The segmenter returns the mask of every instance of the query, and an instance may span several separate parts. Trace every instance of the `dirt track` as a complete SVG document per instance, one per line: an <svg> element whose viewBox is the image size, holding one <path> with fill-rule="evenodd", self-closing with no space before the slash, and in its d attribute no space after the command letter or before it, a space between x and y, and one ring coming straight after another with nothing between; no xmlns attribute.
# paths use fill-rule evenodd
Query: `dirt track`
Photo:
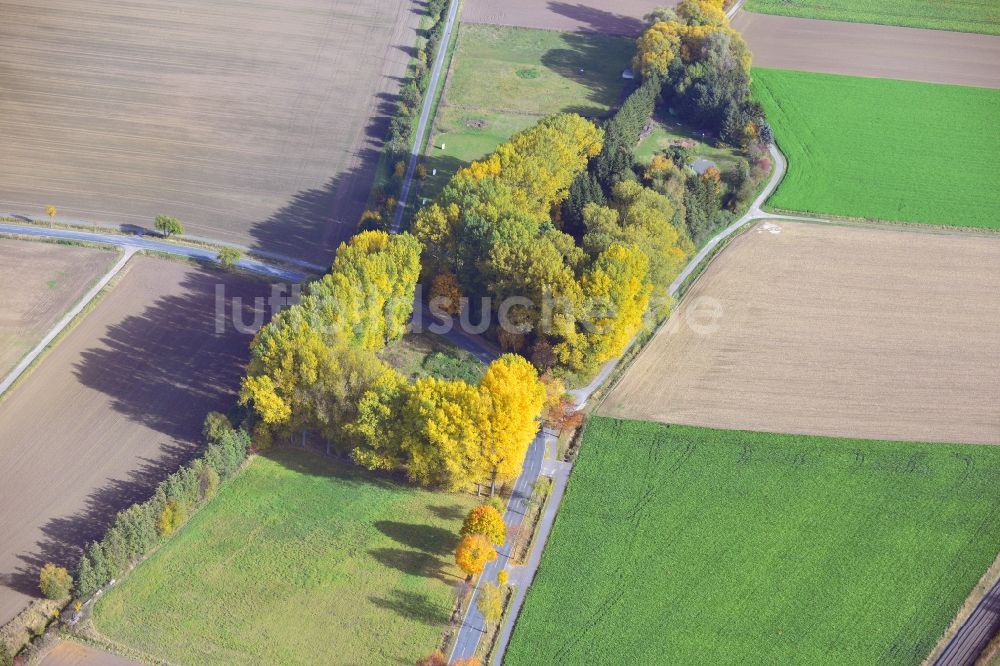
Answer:
<svg viewBox="0 0 1000 666"><path fill-rule="evenodd" d="M640 33L643 28L642 17L658 7L677 4L671 0L622 0L612 3L595 0L566 1L554 0L464 0L461 17L462 22L481 23L566 31L591 31L632 36Z"/></svg>
<svg viewBox="0 0 1000 666"><path fill-rule="evenodd" d="M734 28L742 33L752 51L754 66L986 87L1000 88L1000 37L976 34L763 15L739 11L733 22Z"/></svg>
<svg viewBox="0 0 1000 666"><path fill-rule="evenodd" d="M66 219L151 226L155 214L170 213L185 222L188 233L251 246L315 261L326 261L339 241L353 232L367 196L387 118L376 116L404 74L419 18L417 0L218 0L119 0L86 4L71 0L0 0L0 156L0 210L42 215L46 204L55 204Z"/></svg>
<svg viewBox="0 0 1000 666"><path fill-rule="evenodd" d="M696 282L670 321L644 350L602 406L601 413L612 416L726 428L886 439L958 442L1000 443L1000 270L1000 238L781 222L776 234L759 225L731 243ZM684 322L707 324L715 306L722 308L717 331L701 334Z"/></svg>
<svg viewBox="0 0 1000 666"><path fill-rule="evenodd" d="M116 255L109 251L87 248L0 238L0 327L0 379L7 375L26 353L33 348L65 313L114 262Z"/></svg>
<svg viewBox="0 0 1000 666"><path fill-rule="evenodd" d="M140 662L138 662L101 651L93 647L70 640L60 640L41 662L39 666L139 666Z"/></svg>
<svg viewBox="0 0 1000 666"><path fill-rule="evenodd" d="M147 496L153 485L192 453L198 442L201 424L208 410L230 408L246 357L249 336L237 333L230 324L225 335L215 336L215 284L225 283L228 295L267 295L271 287L245 278L202 270L178 262L138 257L118 285L102 301L47 357L34 373L0 405L0 571L0 625L13 617L37 590L37 568L47 560L71 566L82 543L98 536L117 510Z"/></svg>

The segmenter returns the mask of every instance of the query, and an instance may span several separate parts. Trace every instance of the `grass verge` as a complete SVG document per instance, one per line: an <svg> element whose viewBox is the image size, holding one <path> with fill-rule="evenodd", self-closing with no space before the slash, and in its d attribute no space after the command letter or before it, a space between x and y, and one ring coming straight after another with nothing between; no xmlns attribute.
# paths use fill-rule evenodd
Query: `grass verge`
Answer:
<svg viewBox="0 0 1000 666"><path fill-rule="evenodd" d="M607 661L635 663L741 663L748 654L767 654L775 663L916 664L928 653L995 555L1000 532L1000 447L855 440L704 429L594 417L589 424L577 466L505 659L507 664Z"/></svg>
<svg viewBox="0 0 1000 666"><path fill-rule="evenodd" d="M768 203L776 208L846 216L974 228L1000 228L1000 191L993 182L1000 167L1000 132L996 132L996 110L1000 105L1000 90L767 69L754 69L754 91L767 110L778 143L788 159L788 172Z"/></svg>
<svg viewBox="0 0 1000 666"><path fill-rule="evenodd" d="M442 336L424 332L420 333L410 332L378 354L382 359L412 381L426 377L433 376L439 379L461 379L477 385L487 367L482 362L467 351L455 346Z"/></svg>

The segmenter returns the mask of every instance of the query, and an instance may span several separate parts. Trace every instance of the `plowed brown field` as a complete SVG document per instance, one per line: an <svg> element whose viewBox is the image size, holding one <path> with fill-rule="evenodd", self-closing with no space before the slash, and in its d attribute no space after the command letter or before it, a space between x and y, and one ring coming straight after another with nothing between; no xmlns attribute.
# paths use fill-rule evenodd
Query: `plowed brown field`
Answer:
<svg viewBox="0 0 1000 666"><path fill-rule="evenodd" d="M150 226L156 214L174 215L184 222L188 233L325 263L340 240L353 233L369 192L381 142L386 133L388 108L410 59L422 5L415 0L125 0L81 3L75 0L0 0L0 156L0 211L42 215L45 204L56 204L64 217L88 222Z"/></svg>
<svg viewBox="0 0 1000 666"><path fill-rule="evenodd" d="M0 596L0 625L12 618L37 590L37 568L47 560L71 566L81 545L99 535L118 509L147 496L152 486L192 454L199 443L200 426L207 411L231 407L248 351L249 336L236 332L231 324L223 335L215 335L215 285L224 283L227 296L268 295L270 286L248 278L198 269L186 264L151 258L136 258L125 276L0 406Z"/></svg>
<svg viewBox="0 0 1000 666"><path fill-rule="evenodd" d="M695 283L669 321L637 359L600 408L604 415L724 428L897 440L1000 443L1000 256L1000 238L786 222L760 224L732 242Z"/></svg>
<svg viewBox="0 0 1000 666"><path fill-rule="evenodd" d="M995 88L1000 87L1000 37L977 34L764 15L739 11L733 21L733 27L742 33L752 52L754 66L773 68Z"/></svg>
<svg viewBox="0 0 1000 666"><path fill-rule="evenodd" d="M0 358L0 378L4 377L44 336L115 260L115 253L105 250L0 238Z"/></svg>
<svg viewBox="0 0 1000 666"><path fill-rule="evenodd" d="M643 29L642 17L658 7L676 5L676 0L626 0L610 3L599 0L562 1L556 0L464 0L462 11L462 20L468 22L567 31L588 31L624 35L638 35Z"/></svg>

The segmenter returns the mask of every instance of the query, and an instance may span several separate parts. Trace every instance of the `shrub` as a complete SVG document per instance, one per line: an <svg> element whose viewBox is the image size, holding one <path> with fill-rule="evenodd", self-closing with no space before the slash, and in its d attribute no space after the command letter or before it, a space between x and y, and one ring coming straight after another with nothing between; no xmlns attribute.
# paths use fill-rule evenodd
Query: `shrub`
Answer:
<svg viewBox="0 0 1000 666"><path fill-rule="evenodd" d="M494 495L487 499L483 504L490 506L496 510L502 516L506 510L505 504L502 498L498 496Z"/></svg>
<svg viewBox="0 0 1000 666"><path fill-rule="evenodd" d="M218 489L220 482L219 474L212 467L204 466L199 476L199 485L200 495L203 500L209 499L215 495Z"/></svg>
<svg viewBox="0 0 1000 666"><path fill-rule="evenodd" d="M233 268L238 263L242 257L242 253L238 249L231 247L222 247L219 252L217 258L220 264L227 269Z"/></svg>
<svg viewBox="0 0 1000 666"><path fill-rule="evenodd" d="M12 666L14 657L5 639L0 636L0 666Z"/></svg>
<svg viewBox="0 0 1000 666"><path fill-rule="evenodd" d="M209 412L204 420L202 432L204 438L207 443L214 443L220 441L225 434L233 430L232 424L226 416L219 412Z"/></svg>
<svg viewBox="0 0 1000 666"><path fill-rule="evenodd" d="M40 569L39 580L39 587L42 593L46 598L56 600L65 598L69 596L73 585L73 580L69 573L65 568L57 566L51 563L47 563Z"/></svg>
<svg viewBox="0 0 1000 666"><path fill-rule="evenodd" d="M178 529L186 520L188 514L184 505L175 500L169 500L160 515L159 522L159 528L161 535L168 536Z"/></svg>

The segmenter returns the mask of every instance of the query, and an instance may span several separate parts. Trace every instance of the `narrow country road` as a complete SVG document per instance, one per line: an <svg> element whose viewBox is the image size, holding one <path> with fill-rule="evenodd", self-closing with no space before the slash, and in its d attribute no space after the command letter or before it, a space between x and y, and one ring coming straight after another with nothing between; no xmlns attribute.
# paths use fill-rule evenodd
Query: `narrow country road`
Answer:
<svg viewBox="0 0 1000 666"><path fill-rule="evenodd" d="M451 0L448 13L442 35L432 69L411 151L396 207L391 228L392 233L399 232L412 184L413 178L432 112L442 71L455 22L458 14L460 0Z"/></svg>
<svg viewBox="0 0 1000 666"><path fill-rule="evenodd" d="M87 242L116 246L133 252L141 250L160 252L187 258L217 263L218 251L213 249L181 245L143 236L118 234L45 227L31 224L0 222L0 233L35 237ZM253 259L243 258L236 265L243 270L270 278L295 283L302 282L307 275L303 272L277 266ZM324 268L310 265L310 267L322 272Z"/></svg>
<svg viewBox="0 0 1000 666"><path fill-rule="evenodd" d="M984 596L935 661L933 666L973 666L994 635L1000 630L1000 580L998 580Z"/></svg>
<svg viewBox="0 0 1000 666"><path fill-rule="evenodd" d="M476 605L481 585L484 581L490 583L495 583L499 572L508 567L513 538L508 538L507 544L498 549L498 558L488 564L477 580L476 585L465 609L465 615L449 658L449 662L474 656L480 640L484 633L485 620ZM529 447L522 472L516 482L507 506L504 518L510 534L516 526L520 526L527 509L534 485L542 471L542 464L547 446L555 442L554 434L543 429L538 434Z"/></svg>

